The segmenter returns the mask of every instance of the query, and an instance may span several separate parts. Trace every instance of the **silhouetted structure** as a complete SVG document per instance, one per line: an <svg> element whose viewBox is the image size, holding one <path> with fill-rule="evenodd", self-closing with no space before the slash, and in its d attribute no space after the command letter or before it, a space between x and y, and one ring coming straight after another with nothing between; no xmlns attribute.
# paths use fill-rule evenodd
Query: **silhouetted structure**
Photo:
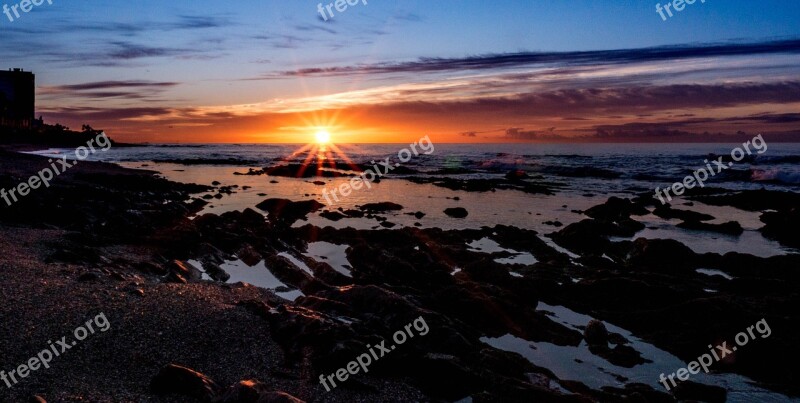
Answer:
<svg viewBox="0 0 800 403"><path fill-rule="evenodd" d="M18 129L31 129L35 118L35 75L30 72L26 72L21 69L16 68L8 71L0 71L0 127L8 127Z"/></svg>

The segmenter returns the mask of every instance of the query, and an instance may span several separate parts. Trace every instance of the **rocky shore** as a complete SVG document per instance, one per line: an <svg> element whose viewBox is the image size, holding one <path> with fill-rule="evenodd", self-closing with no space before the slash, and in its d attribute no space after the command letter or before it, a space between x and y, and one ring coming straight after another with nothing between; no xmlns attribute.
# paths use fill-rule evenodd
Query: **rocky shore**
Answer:
<svg viewBox="0 0 800 403"><path fill-rule="evenodd" d="M613 198L584 212L585 219L545 234L503 225L466 230L408 228L371 230L294 225L304 216L320 213L320 204L265 197L256 209L195 216L207 202L197 195L210 189L206 186L169 182L148 171L124 169L110 164L82 162L46 188L37 190L10 208L0 201L0 294L5 306L0 312L0 369L8 372L102 311L112 327L87 339L10 388L0 382L0 402L18 402L38 398L45 401L240 402L366 402L457 401L470 397L472 402L625 402L724 401L731 391L688 381L669 392L654 385L619 378L620 387L594 388L575 380L559 379L553 370L514 353L491 347L485 340L509 335L532 342L571 348L585 345L611 367L635 368L648 361L629 339L607 329L611 323L688 362L762 318L769 322L773 334L736 352L732 359L717 363L713 371L745 375L771 391L798 397L799 372L792 369L800 354L796 351L800 254L764 258L738 253L700 254L675 240L643 239L616 242L614 237L631 236L645 226L636 218L652 213L699 231L738 233L738 223L708 224L709 217L671 207L657 207L649 197ZM691 195L697 202L763 212L761 233L789 247L798 247L798 194L766 191L719 192ZM319 375L331 374L420 316L431 328L427 336L413 339L329 393L320 385ZM237 258L251 266L263 261L278 280L303 295L292 301L253 285L229 282L223 263ZM0 150L0 188L11 188L44 166L47 159ZM507 179L493 183L435 182L435 186L474 191L512 189L528 193L551 194L553 186L510 173ZM303 254L312 241L346 245L347 275L332 262L318 261ZM479 251L467 244L487 237L506 249L535 256L535 264L499 264L509 253ZM578 329L561 322L542 305L566 307L597 318ZM403 206L378 205L338 214L343 217L401 210ZM452 217L466 217L467 210L450 212Z"/></svg>

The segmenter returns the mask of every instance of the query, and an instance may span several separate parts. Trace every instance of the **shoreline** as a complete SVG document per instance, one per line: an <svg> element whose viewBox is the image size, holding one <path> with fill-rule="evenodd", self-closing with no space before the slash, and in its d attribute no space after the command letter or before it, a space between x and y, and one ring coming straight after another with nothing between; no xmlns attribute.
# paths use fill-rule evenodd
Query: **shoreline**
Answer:
<svg viewBox="0 0 800 403"><path fill-rule="evenodd" d="M458 399L468 395L507 400L580 401L580 396L591 399L622 399L635 393L665 399L671 396L650 386L594 390L578 382L559 379L550 371L498 350L490 349L479 338L511 335L533 342L575 347L590 336L553 320L536 308L539 301L565 307L621 327L686 361L703 351L708 338L734 336L744 322L768 311L774 333L767 343L753 343L735 364L724 368L767 382L772 389L799 395L792 376L761 365L760 357L792 357L794 312L778 308L796 303L798 254L765 258L736 254L697 254L675 240L608 241L602 238L628 232L647 202L610 200L586 211L584 220L554 230L553 241L580 257L569 256L540 241L538 232L506 226L457 230L411 228L366 230L291 224L310 212L290 201L266 221L262 212L247 210L194 216L208 203L196 195L219 191L203 185L180 184L155 177L152 172L133 170L106 163L86 162L66 173L50 188L34 193L13 209L0 208L0 264L5 278L0 294L10 304L0 315L7 325L0 332L0 368L11 368L45 346L47 339L66 333L103 310L112 329L85 342L46 371L39 371L9 390L11 399L27 399L36 393L50 400L87 400L187 401L186 392L206 396L195 401L211 400L244 388L264 395L281 391L307 401ZM413 341L369 374L346 382L328 395L313 374L335 371L367 349L363 347L377 337L384 337L423 314L431 330L427 337ZM263 262L282 283L305 294L293 304L260 287L206 280L186 261L198 260L208 274L233 257L253 265ZM195 390L171 390L162 398L151 389L151 381L171 363L201 372L216 386ZM312 241L346 245L352 278L345 277L328 262L303 255L306 245ZM512 268L496 262L509 254L470 251L467 242L488 237L503 248L534 255L539 262ZM43 157L4 152L0 161L0 182L34 171ZM592 352L624 366L637 362L642 353L618 339L614 347ZM783 210L785 196L741 192L751 196L713 202L736 205L752 199L761 200L757 208ZM680 391L696 398L720 395L720 389L689 384ZM693 272L701 268L729 273L733 280ZM455 382L431 385L429 376L446 376ZM179 376L201 379L199 374L181 372ZM280 255L289 252L299 263ZM256 378L260 384L239 384Z"/></svg>

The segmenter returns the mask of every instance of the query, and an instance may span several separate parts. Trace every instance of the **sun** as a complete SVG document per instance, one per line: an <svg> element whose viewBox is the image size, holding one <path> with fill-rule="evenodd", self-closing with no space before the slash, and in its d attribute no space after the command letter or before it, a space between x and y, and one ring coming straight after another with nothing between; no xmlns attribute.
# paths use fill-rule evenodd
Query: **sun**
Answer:
<svg viewBox="0 0 800 403"><path fill-rule="evenodd" d="M319 144L327 144L331 142L331 137L330 133L326 130L320 130L315 134L316 142Z"/></svg>

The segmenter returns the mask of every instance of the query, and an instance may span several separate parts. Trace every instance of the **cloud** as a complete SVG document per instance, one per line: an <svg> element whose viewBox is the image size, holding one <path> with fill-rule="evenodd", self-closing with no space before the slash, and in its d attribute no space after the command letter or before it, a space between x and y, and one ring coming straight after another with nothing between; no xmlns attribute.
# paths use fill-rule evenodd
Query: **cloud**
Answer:
<svg viewBox="0 0 800 403"><path fill-rule="evenodd" d="M77 99L100 100L112 98L116 98L133 99L145 101L156 100L156 97L162 94L169 89L180 84L176 82L160 82L137 80L127 80L123 81L103 81L54 86L45 86L41 87L37 90L37 94L42 98L51 101L55 99Z"/></svg>
<svg viewBox="0 0 800 403"><path fill-rule="evenodd" d="M167 48L163 47L153 47L144 45L140 45L122 41L119 41L110 43L118 48L105 53L105 56L114 59L120 59L125 60L150 57L171 56L179 55L186 52L185 50Z"/></svg>
<svg viewBox="0 0 800 403"><path fill-rule="evenodd" d="M505 130L505 137L509 139L516 140L535 140L538 136L535 131L524 131L520 128L510 128Z"/></svg>
<svg viewBox="0 0 800 403"><path fill-rule="evenodd" d="M300 69L275 73L274 76L290 77L295 76L343 76L365 74L421 73L509 68L546 64L562 66L582 66L598 64L623 64L724 56L735 56L773 54L800 54L800 39L759 42L669 46L614 50L559 52L525 52L471 56L459 58L421 58L417 61L364 64L352 66L318 67Z"/></svg>
<svg viewBox="0 0 800 403"><path fill-rule="evenodd" d="M227 26L232 24L226 19L213 16L198 16L182 15L177 22L162 25L164 30L177 29L196 29L217 28Z"/></svg>
<svg viewBox="0 0 800 403"><path fill-rule="evenodd" d="M79 84L55 86L51 87L44 87L49 90L60 91L78 91L93 90L117 88L157 88L172 87L180 84L176 82L159 82L147 81L127 80L125 81L107 81L91 82Z"/></svg>

